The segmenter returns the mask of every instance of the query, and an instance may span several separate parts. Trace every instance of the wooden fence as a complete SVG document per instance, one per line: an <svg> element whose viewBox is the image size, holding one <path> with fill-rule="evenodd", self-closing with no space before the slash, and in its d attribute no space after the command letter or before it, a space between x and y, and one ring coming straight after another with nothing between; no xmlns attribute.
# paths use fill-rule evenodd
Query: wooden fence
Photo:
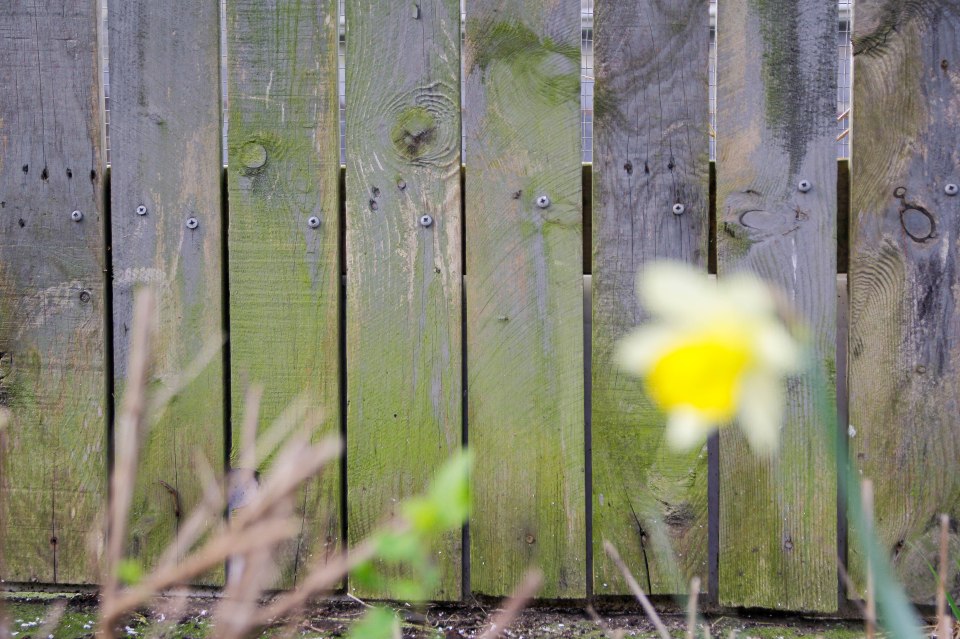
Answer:
<svg viewBox="0 0 960 639"><path fill-rule="evenodd" d="M169 386L200 352L229 332L229 347L208 362L150 434L135 492L130 553L148 563L175 534L179 515L199 499L194 454L226 463L248 385L264 385L263 422L268 425L298 395L327 410L322 432L345 432L345 461L312 485L302 501L302 540L284 561L283 584L293 584L306 559L362 539L398 500L421 490L441 461L467 442L476 455L469 536L451 535L437 551L442 577L436 599L506 594L530 563L544 568L547 599L626 594L627 590L599 545L611 539L652 594L678 594L696 574L721 605L832 612L851 594L838 586L838 555L856 571L858 548L847 544L836 468L819 436L810 378L792 383L780 459L757 462L734 430L684 458L668 453L662 443L663 419L611 361L613 342L642 319L633 295L634 274L653 259L682 260L719 277L748 268L782 287L812 327L823 378L836 381L852 461L876 486L876 525L915 601L930 602L935 585L924 562L934 555L936 513L960 517L960 214L960 0L862 0L856 5L851 197L838 205L836 2L723 0L719 5L716 181L710 179L707 79L708 15L705 0L597 0L595 22L595 140L593 169L582 171L579 110L580 0L468 0L463 47L458 0L346 1L347 165L340 179L336 0L228 0L226 7L229 113L228 158L220 157L219 2L110 0L108 30L99 34L96 0L11 0L0 7L0 403L13 410L0 453L0 580L82 585L95 579L87 542L105 500L113 405L123 392L133 290L147 284L160 291L156 387ZM111 167L105 166L98 37L109 41ZM950 549L960 552L955 525Z"/></svg>

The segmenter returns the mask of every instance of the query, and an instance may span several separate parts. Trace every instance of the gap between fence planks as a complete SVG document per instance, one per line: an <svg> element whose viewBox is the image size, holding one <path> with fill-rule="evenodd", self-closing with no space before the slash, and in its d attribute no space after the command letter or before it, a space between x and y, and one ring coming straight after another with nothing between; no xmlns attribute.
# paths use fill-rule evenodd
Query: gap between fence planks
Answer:
<svg viewBox="0 0 960 639"><path fill-rule="evenodd" d="M134 290L140 286L153 286L158 292L157 355L150 385L170 386L208 343L223 341L221 190L222 175L219 73L219 9L217 1L180 3L175 11L165 3L110 0L108 15L110 58L111 213L113 269L113 324L116 398L123 394ZM128 554L147 567L175 537L180 521L201 499L201 483L194 471L197 454L216 468L222 468L224 456L224 372L221 358L215 356L195 381L173 400L162 419L153 425L144 443L131 512ZM200 580L208 585L220 583L222 576L216 571Z"/></svg>
<svg viewBox="0 0 960 639"><path fill-rule="evenodd" d="M423 0L417 3L386 3L375 0L347 1L346 82L348 104L346 128L347 404L347 513L349 542L357 543L385 517L395 514L402 499L423 492L438 467L461 446L462 412L461 347L462 250L460 158L460 13L458 0ZM446 535L433 550L440 569L440 583L432 598L443 600L461 598L461 536L459 531ZM348 592L365 597L385 597L390 593L351 582ZM405 576L394 567L383 566L386 575Z"/></svg>
<svg viewBox="0 0 960 639"><path fill-rule="evenodd" d="M574 598L586 595L586 562L583 343L582 215L580 126L580 3L576 0L473 0L467 5L465 50L466 218L466 326L468 342L469 440L475 455L473 516L470 522L472 591L488 595L508 595L531 563L544 571L544 598Z"/></svg>
<svg viewBox="0 0 960 639"><path fill-rule="evenodd" d="M948 184L960 185L960 160L957 143L960 117L957 107L960 88L960 2L953 0L907 6L888 0L858 1L853 39L855 67L854 106L856 125L852 138L852 195L850 237L850 460L875 486L876 532L892 556L896 572L914 601L932 605L937 585L928 568L937 552L939 512L960 518L960 433L957 426L960 391L958 381L960 329L958 250L960 195L947 195ZM854 534L850 547L851 572L862 588L863 556ZM954 525L950 533L951 556L960 551L960 538ZM948 580L956 597L957 566L952 563Z"/></svg>
<svg viewBox="0 0 960 639"><path fill-rule="evenodd" d="M837 610L837 474L827 437L834 437L817 413L816 380L825 381L830 407L834 406L836 311L836 152L837 4L813 0L787 4L730 0L719 4L718 30L717 219L718 278L742 269L756 272L782 290L807 327L818 372L791 380L778 458L768 462L756 459L740 433L729 428L720 435L720 507L719 596L721 605L816 611ZM812 188L798 186L806 179Z"/></svg>
<svg viewBox="0 0 960 639"><path fill-rule="evenodd" d="M106 397L104 239L104 174L101 100L97 42L97 2L88 0L50 6L45 4L7 3L0 15L0 180L0 406L10 409L13 418L0 437L0 582L89 583L97 578L97 567L88 552L90 538L102 539L98 514L106 497Z"/></svg>
<svg viewBox="0 0 960 639"><path fill-rule="evenodd" d="M667 259L686 262L706 273L709 208L708 80L706 63L709 40L709 16L699 0L670 3L597 0L595 12L595 83L593 254L593 327L592 405L594 593L599 594L631 594L618 570L601 547L605 539L618 548L649 594L685 594L694 575L707 584L707 446L683 456L668 448L663 440L665 417L648 399L639 380L618 368L614 361L615 343L645 319L634 294L636 277L646 262Z"/></svg>
<svg viewBox="0 0 960 639"><path fill-rule="evenodd" d="M230 112L228 166L229 218L231 399L234 424L242 421L245 390L252 384L264 386L259 425L265 429L297 398L322 411L324 423L312 436L316 439L339 430L340 404L339 123L337 75L337 9L335 0L232 0L227 3L227 17ZM339 468L333 463L305 487L299 499L302 530L279 557L280 586L292 587L304 565L330 556L341 544ZM240 432L233 429L232 463L239 463Z"/></svg>

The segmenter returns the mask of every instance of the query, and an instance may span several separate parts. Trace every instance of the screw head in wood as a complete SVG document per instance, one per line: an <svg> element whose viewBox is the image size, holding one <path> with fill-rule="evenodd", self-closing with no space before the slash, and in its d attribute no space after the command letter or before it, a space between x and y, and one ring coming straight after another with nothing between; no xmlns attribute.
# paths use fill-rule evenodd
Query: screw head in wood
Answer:
<svg viewBox="0 0 960 639"><path fill-rule="evenodd" d="M424 215L420 217L419 222L423 227L429 227L433 224L433 220L432 216L428 215Z"/></svg>
<svg viewBox="0 0 960 639"><path fill-rule="evenodd" d="M682 215L685 211L685 205L681 203L677 203L672 206L672 211L674 215Z"/></svg>
<svg viewBox="0 0 960 639"><path fill-rule="evenodd" d="M141 216L145 216L147 214L148 210L146 206L145 205L141 205L136 208L136 211L137 215Z"/></svg>
<svg viewBox="0 0 960 639"><path fill-rule="evenodd" d="M952 183L948 183L944 188L944 192L949 196L953 196L957 195L960 191L960 187L956 184Z"/></svg>
<svg viewBox="0 0 960 639"><path fill-rule="evenodd" d="M812 183L808 180L801 180L798 184L798 190L805 193L810 191L812 188Z"/></svg>
<svg viewBox="0 0 960 639"><path fill-rule="evenodd" d="M75 222L80 222L83 218L83 213L79 210L75 210L70 215L71 219Z"/></svg>
<svg viewBox="0 0 960 639"><path fill-rule="evenodd" d="M539 208L544 209L549 207L551 203L550 199L547 195L542 195L536 198L536 204Z"/></svg>
<svg viewBox="0 0 960 639"><path fill-rule="evenodd" d="M91 297L90 291L84 290L79 293L79 298L82 303L86 303L90 301Z"/></svg>
<svg viewBox="0 0 960 639"><path fill-rule="evenodd" d="M191 217L186 220L186 227L189 229L196 229L199 225L197 218Z"/></svg>
<svg viewBox="0 0 960 639"><path fill-rule="evenodd" d="M310 228L318 228L321 222L318 216L312 216L308 219L307 223Z"/></svg>

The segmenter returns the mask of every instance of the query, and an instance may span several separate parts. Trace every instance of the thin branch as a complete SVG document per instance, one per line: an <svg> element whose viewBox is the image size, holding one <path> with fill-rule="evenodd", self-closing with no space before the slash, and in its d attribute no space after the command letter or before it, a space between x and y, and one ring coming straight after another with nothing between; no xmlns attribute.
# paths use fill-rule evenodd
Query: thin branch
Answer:
<svg viewBox="0 0 960 639"><path fill-rule="evenodd" d="M603 543L606 553L618 568L621 572L628 586L641 605L645 613L657 630L662 639L671 639L669 632L656 612L654 608L614 546L607 539Z"/></svg>
<svg viewBox="0 0 960 639"><path fill-rule="evenodd" d="M527 572L521 583L511 594L504 607L493 619L489 627L480 635L479 639L496 639L508 628L513 624L519 614L528 603L539 591L543 584L543 574L538 570L532 570Z"/></svg>

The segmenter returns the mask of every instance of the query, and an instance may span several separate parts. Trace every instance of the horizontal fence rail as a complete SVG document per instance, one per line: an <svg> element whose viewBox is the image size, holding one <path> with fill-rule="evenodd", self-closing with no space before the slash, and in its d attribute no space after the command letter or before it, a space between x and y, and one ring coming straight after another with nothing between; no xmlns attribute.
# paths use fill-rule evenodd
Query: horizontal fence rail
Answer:
<svg viewBox="0 0 960 639"><path fill-rule="evenodd" d="M149 432L134 487L127 555L146 565L156 561L201 497L203 463L245 478L260 471L239 454L248 395L258 395L260 424L269 424L289 410L317 410L314 440L338 432L345 440L344 456L299 493L298 536L279 553L277 587L293 587L308 567L364 539L404 499L422 492L444 460L465 446L475 454L469 534L447 534L432 549L440 577L432 600L507 595L530 565L545 573L544 598L574 600L631 593L603 547L611 541L651 595L683 594L696 576L714 605L834 613L860 594L839 586L838 559L862 591L864 551L848 537L840 475L823 438L814 387L825 379L843 427L841 451L876 486L876 528L914 602L932 603L936 585L926 569L937 542L937 513L960 519L957 257L960 2L945 0L921 9L896 9L886 0L860 0L853 23L850 4L804 0L788 7L737 0L718 3L596 0L419 0L413 4L346 0L213 0L197 3L84 0L66 4L14 2L0 14L0 403L13 417L0 436L0 582L93 585L101 578L95 555L113 450L113 413L125 388L134 292L148 285L159 293L152 389L184 387ZM722 282L739 271L755 272L782 290L814 339L816 371L790 381L779 458L759 461L732 428L685 456L666 449L665 418L614 361L615 343L646 317L633 292L636 274L662 258L680 261ZM377 599L391 593L348 580L348 592ZM851 30L855 69L852 85L843 61ZM215 568L195 583L222 586L226 572ZM853 159L837 163L838 143Z"/></svg>

